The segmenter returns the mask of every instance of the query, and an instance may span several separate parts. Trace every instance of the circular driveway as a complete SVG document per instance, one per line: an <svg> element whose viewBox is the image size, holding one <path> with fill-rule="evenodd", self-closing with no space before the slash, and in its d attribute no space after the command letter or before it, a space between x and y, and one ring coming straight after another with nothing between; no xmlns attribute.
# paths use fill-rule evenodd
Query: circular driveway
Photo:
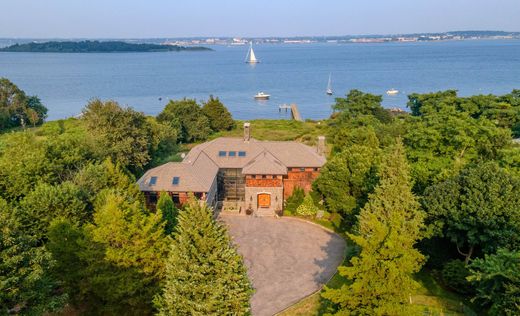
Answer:
<svg viewBox="0 0 520 316"><path fill-rule="evenodd" d="M346 246L345 241L339 236L324 229L317 225L289 217L276 218L229 215L221 215L219 219L226 223L230 234L244 260L255 291L251 301L252 313L256 316L269 316L279 312L318 290L332 277L343 260Z"/></svg>

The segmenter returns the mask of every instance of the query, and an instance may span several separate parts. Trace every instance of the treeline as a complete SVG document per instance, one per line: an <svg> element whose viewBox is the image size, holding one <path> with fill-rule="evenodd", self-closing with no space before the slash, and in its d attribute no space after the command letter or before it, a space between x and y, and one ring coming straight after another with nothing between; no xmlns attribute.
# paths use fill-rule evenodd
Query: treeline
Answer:
<svg viewBox="0 0 520 316"><path fill-rule="evenodd" d="M212 98L202 106L191 100L171 101L160 119L146 116L129 108L120 107L116 102L95 100L86 106L80 119L70 119L45 123L38 128L0 134L0 314L40 315L54 312L63 313L122 315L186 315L192 313L203 315L248 314L252 290L241 257L232 245L225 229L213 219L212 210L193 199L184 209L177 210L169 194L161 194L156 211L146 209L143 196L136 184L136 178L149 166L168 159L177 149L179 140L194 136L182 128L183 122L176 111L188 104L195 121L205 122L207 134L196 134L201 138L230 125L220 124L232 117L218 99Z"/></svg>
<svg viewBox="0 0 520 316"><path fill-rule="evenodd" d="M212 49L204 47L189 47L173 45L145 44L147 43L137 44L129 43L121 41L91 41L90 40L77 42L71 41L52 41L40 43L34 42L22 44L15 44L4 48L0 48L0 52L29 52L52 53L100 53L123 52L157 52L180 51L208 51Z"/></svg>
<svg viewBox="0 0 520 316"><path fill-rule="evenodd" d="M411 315L425 313L418 306L410 304L411 296L418 287L415 274L423 268L445 287L470 300L479 313L493 315L518 315L520 311L520 146L512 142L512 135L518 137L520 133L520 90L501 96L488 95L484 96L460 97L453 91L409 95L410 114L393 115L381 107L382 97L353 90L344 98L336 98L335 113L329 121L332 154L314 185L315 201L322 202L329 220L335 223L337 230L344 231L356 247L351 253L349 263L339 268L339 273L347 280L342 287L326 288L322 294L330 313L340 315Z"/></svg>

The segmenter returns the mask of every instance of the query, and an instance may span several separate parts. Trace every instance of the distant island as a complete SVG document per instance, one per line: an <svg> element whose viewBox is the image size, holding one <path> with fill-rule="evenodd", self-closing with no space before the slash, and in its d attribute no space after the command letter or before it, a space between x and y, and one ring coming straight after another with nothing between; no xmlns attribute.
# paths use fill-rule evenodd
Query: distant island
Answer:
<svg viewBox="0 0 520 316"><path fill-rule="evenodd" d="M20 44L15 44L4 48L0 48L0 52L29 52L52 53L104 53L127 52L168 52L191 51L210 51L210 48L198 46L189 47L177 45L154 44L144 43L135 44L121 41L90 41L52 41L40 43L35 42Z"/></svg>

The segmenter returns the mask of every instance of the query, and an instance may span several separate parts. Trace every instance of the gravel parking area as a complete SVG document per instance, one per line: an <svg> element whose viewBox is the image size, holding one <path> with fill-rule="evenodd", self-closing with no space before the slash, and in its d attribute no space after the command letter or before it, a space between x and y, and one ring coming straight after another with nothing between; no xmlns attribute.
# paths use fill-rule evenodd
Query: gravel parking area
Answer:
<svg viewBox="0 0 520 316"><path fill-rule="evenodd" d="M233 239L244 259L255 290L251 303L254 316L270 316L279 312L318 290L333 276L343 259L346 245L344 240L336 234L330 232L317 225L296 219L285 217L280 218L227 215L221 215L219 219L225 222Z"/></svg>

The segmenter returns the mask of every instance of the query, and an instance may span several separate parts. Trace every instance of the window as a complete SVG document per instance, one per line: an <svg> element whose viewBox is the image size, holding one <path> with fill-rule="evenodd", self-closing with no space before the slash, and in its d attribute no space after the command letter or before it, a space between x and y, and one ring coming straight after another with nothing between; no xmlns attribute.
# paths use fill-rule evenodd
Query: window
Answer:
<svg viewBox="0 0 520 316"><path fill-rule="evenodd" d="M172 184L174 185L178 185L180 180L180 178L178 177L173 177Z"/></svg>
<svg viewBox="0 0 520 316"><path fill-rule="evenodd" d="M317 172L318 170L319 169L315 167L314 169L313 167L313 171Z"/></svg>
<svg viewBox="0 0 520 316"><path fill-rule="evenodd" d="M306 171L305 170L305 168L304 169L303 167L298 169L302 172Z"/></svg>
<svg viewBox="0 0 520 316"><path fill-rule="evenodd" d="M267 176L266 175L262 175L262 179L267 179Z"/></svg>
<svg viewBox="0 0 520 316"><path fill-rule="evenodd" d="M149 185L152 186L154 186L155 185L157 181L157 177L156 176L152 176L149 181Z"/></svg>
<svg viewBox="0 0 520 316"><path fill-rule="evenodd" d="M246 152L244 151L239 151L238 154L239 157L245 157L246 156Z"/></svg>
<svg viewBox="0 0 520 316"><path fill-rule="evenodd" d="M229 155L228 153L229 157L235 157L236 155L236 151L229 151Z"/></svg>
<svg viewBox="0 0 520 316"><path fill-rule="evenodd" d="M226 155L226 151L219 151L218 155L220 156L218 157L225 157Z"/></svg>

